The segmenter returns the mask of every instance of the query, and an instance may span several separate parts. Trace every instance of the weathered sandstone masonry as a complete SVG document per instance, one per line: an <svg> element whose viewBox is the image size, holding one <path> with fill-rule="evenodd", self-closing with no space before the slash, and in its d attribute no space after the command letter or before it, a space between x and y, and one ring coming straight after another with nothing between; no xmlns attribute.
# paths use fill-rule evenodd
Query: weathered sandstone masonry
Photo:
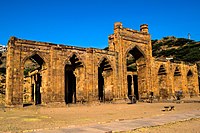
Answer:
<svg viewBox="0 0 200 133"><path fill-rule="evenodd" d="M148 25L145 24L140 26L140 31L124 28L120 22L114 24L114 33L108 37L109 45L108 50L104 50L92 48L82 48L70 46L41 42L32 41L19 39L15 37L11 37L8 43L7 61L6 82L6 103L9 105L38 104L44 104L52 102L74 103L79 102L104 101L127 98L130 96L134 96L138 99L146 98L151 91L157 97L165 99L174 96L175 92L181 90L185 96L194 96L199 94L198 84L197 66L194 64L186 64L182 62L175 63L167 60L161 61L152 57L152 53L151 38L148 32ZM38 64L37 69L30 71L28 75L24 75L25 65L28 59Z"/></svg>

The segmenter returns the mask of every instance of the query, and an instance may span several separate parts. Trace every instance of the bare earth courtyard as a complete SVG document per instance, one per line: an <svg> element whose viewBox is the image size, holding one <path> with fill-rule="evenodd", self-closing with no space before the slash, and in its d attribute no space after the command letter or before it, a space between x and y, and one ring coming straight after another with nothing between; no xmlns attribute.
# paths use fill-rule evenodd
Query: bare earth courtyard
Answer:
<svg viewBox="0 0 200 133"><path fill-rule="evenodd" d="M40 132L48 132L52 130L56 131L58 129L63 128L79 127L79 128L91 125L97 125L101 126L103 124L121 121L142 119L162 116L167 117L171 115L184 113L192 111L200 111L200 102L190 103L140 103L140 102L136 104L118 103L113 104L109 103L105 104L88 104L80 105L82 104L70 105L61 105L61 104L41 106L30 106L22 108L1 108L0 115L0 132L34 132L32 131ZM179 132L183 131L192 132L200 132L200 127L199 125L200 121L199 116L198 118L193 119L182 122L171 123L160 126L144 128L140 128L132 131L133 132L165 132L174 131ZM175 106L175 110L171 111L162 111L164 107L169 105ZM197 98L199 102L200 98Z"/></svg>

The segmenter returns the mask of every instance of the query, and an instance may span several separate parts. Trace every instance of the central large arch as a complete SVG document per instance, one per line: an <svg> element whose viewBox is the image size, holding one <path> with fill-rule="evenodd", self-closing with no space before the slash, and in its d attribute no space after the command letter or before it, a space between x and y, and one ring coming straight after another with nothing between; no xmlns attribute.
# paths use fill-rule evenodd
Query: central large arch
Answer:
<svg viewBox="0 0 200 133"><path fill-rule="evenodd" d="M139 100L139 98L142 93L142 89L146 88L145 87L145 84L140 84L143 82L141 82L145 77L145 61L145 57L143 53L140 49L139 47L135 46L127 51L126 56L126 61L127 81L127 95L130 99L133 96L135 96L136 99Z"/></svg>

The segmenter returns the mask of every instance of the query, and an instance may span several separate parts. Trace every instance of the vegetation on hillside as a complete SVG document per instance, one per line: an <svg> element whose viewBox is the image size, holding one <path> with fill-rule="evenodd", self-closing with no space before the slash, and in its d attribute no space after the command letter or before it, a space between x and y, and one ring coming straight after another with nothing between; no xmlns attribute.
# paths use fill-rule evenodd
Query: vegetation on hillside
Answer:
<svg viewBox="0 0 200 133"><path fill-rule="evenodd" d="M199 61L200 61L200 42L196 42L196 41L184 38L166 37L162 38L164 39L158 40L152 40L152 46L153 56L158 57L173 57L174 60L179 60L188 62L195 63Z"/></svg>

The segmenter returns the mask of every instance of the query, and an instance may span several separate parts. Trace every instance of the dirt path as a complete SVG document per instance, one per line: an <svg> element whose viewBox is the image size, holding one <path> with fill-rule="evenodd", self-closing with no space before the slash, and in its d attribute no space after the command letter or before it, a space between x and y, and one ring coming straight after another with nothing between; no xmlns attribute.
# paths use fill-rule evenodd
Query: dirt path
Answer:
<svg viewBox="0 0 200 133"><path fill-rule="evenodd" d="M52 129L60 127L76 126L77 125L81 126L82 125L90 125L100 123L104 123L121 120L128 120L140 118L144 118L162 115L176 114L177 113L186 112L192 110L200 110L200 103L183 103L179 104L173 103L152 103L154 104L147 103L127 104L100 104L68 106L61 106L57 107L47 106L33 106L22 108L7 108L5 113L2 109L0 112L0 131L4 132L13 131L11 132L27 131L31 131L34 129ZM175 111L161 111L167 105L175 105Z"/></svg>

